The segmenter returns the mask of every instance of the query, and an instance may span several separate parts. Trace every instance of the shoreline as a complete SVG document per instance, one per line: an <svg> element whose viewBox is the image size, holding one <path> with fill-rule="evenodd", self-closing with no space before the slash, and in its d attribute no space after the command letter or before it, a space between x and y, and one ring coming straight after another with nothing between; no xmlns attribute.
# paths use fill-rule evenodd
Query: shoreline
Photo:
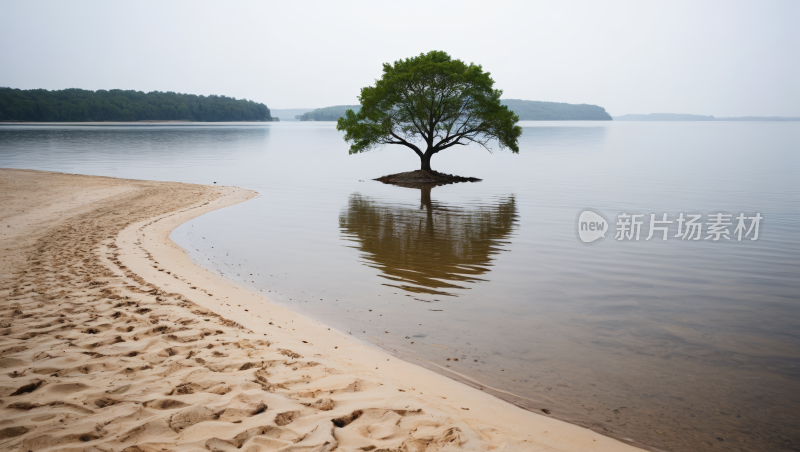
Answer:
<svg viewBox="0 0 800 452"><path fill-rule="evenodd" d="M12 126L16 125L23 126L138 126L147 126L162 125L166 126L175 125L227 125L231 124L239 126L251 124L258 125L272 123L281 121L228 121L208 122L194 121L172 120L143 120L139 121L97 121L75 122L39 122L7 121L0 121L0 126Z"/></svg>
<svg viewBox="0 0 800 452"><path fill-rule="evenodd" d="M0 445L18 450L44 450L95 445L100 450L148 451L153 450L352 450L393 449L420 451L446 448L560 451L634 451L639 449L581 427L527 411L473 387L395 357L276 304L234 282L198 266L168 236L175 227L202 214L252 199L257 194L240 188L129 180L38 171L0 169L4 185L14 183L1 202L0 219L7 224L0 239L8 254L2 262L0 357ZM48 228L31 231L31 220ZM76 199L54 204L67 195ZM67 214L54 208L67 206Z"/></svg>

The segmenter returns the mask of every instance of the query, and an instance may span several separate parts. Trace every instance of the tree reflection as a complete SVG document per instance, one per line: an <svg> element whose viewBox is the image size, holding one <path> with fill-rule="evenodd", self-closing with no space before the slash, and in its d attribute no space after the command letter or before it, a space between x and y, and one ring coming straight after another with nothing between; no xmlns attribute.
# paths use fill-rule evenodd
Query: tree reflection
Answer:
<svg viewBox="0 0 800 452"><path fill-rule="evenodd" d="M494 255L501 252L517 222L517 214L514 197L510 196L476 208L465 209L434 202L431 198L432 185L417 185L421 195L420 208L415 208L380 202L357 193L351 194L347 207L340 214L339 221L342 234L356 244L351 247L362 251L368 266L379 269L382 277L392 281L386 285L414 293L457 296L453 289L468 289L465 284L485 280L481 276L489 272Z"/></svg>

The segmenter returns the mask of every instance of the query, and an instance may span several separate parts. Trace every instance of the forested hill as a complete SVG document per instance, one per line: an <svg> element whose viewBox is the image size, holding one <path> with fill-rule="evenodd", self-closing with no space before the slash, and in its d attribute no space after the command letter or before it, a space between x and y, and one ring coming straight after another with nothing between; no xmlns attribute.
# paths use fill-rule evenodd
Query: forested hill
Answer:
<svg viewBox="0 0 800 452"><path fill-rule="evenodd" d="M535 101L512 99L501 99L501 103L507 106L518 115L520 120L612 120L612 117L606 112L604 108L594 105L582 104L572 104L551 102Z"/></svg>
<svg viewBox="0 0 800 452"><path fill-rule="evenodd" d="M247 100L215 95L206 96L156 91L147 93L130 90L103 90L93 91L78 89L69 89L50 91L42 89L24 90L8 88L0 88L0 121L63 122L163 120L212 121L273 121L270 112L266 105Z"/></svg>
<svg viewBox="0 0 800 452"><path fill-rule="evenodd" d="M521 120L612 120L611 116L602 107L584 104L574 104L508 99L502 99L501 103L507 106L519 116ZM302 121L334 121L343 116L346 110L351 109L357 112L361 105L345 105L320 108L295 117Z"/></svg>
<svg viewBox="0 0 800 452"><path fill-rule="evenodd" d="M345 113L348 109L352 109L357 113L361 107L360 105L343 105L339 106L335 106L320 108L318 108L310 112L295 116L299 121L337 121L339 117L343 117Z"/></svg>

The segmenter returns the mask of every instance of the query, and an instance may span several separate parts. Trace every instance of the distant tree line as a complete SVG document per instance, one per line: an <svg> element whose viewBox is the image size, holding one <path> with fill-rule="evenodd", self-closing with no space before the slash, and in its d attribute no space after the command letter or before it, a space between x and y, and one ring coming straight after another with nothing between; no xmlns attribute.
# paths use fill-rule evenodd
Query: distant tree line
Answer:
<svg viewBox="0 0 800 452"><path fill-rule="evenodd" d="M687 114L661 113L655 113L651 114L631 114L618 116L614 117L615 120L626 121L713 121L715 120L714 116L710 116Z"/></svg>
<svg viewBox="0 0 800 452"><path fill-rule="evenodd" d="M102 90L94 91L79 89L69 89L50 91L42 89L24 90L8 88L0 88L0 121L63 122L165 120L210 121L273 121L266 105L247 100L215 95L207 96L155 91L147 93L130 90Z"/></svg>
<svg viewBox="0 0 800 452"><path fill-rule="evenodd" d="M614 120L623 121L800 121L800 117L780 117L776 116L766 117L749 116L739 117L719 117L689 114L661 113L652 113L650 114L629 114L614 117Z"/></svg>
<svg viewBox="0 0 800 452"><path fill-rule="evenodd" d="M501 99L501 104L506 105L522 120L613 120L603 107L585 104L576 104L508 99ZM347 110L352 109L357 113L361 105L345 105L319 108L305 114L294 116L301 121L337 121L339 117L344 117Z"/></svg>
<svg viewBox="0 0 800 452"><path fill-rule="evenodd" d="M301 115L296 115L295 118L301 121L337 121L339 118L344 116L347 110L352 109L356 112L362 107L359 105L344 105L340 106L335 106L320 108L318 108L310 112L305 113Z"/></svg>

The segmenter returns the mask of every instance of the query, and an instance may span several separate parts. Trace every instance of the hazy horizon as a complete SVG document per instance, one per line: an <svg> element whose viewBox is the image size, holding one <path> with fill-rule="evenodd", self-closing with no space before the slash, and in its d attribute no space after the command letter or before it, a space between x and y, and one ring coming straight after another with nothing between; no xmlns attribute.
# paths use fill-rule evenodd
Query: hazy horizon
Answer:
<svg viewBox="0 0 800 452"><path fill-rule="evenodd" d="M331 106L356 104L359 90L380 77L382 64L433 50L444 50L457 59L480 64L491 73L504 98L600 105L613 116L667 112L718 116L800 116L800 59L800 26L800 3L791 1L743 2L576 2L532 5L522 2L497 2L487 5L475 2L405 2L400 10L389 3L354 2L332 3L317 2L291 3L136 2L130 3L32 1L23 3L4 2L0 31L0 86L24 89L125 89L223 95L263 102L271 109L297 109L299 105Z"/></svg>

